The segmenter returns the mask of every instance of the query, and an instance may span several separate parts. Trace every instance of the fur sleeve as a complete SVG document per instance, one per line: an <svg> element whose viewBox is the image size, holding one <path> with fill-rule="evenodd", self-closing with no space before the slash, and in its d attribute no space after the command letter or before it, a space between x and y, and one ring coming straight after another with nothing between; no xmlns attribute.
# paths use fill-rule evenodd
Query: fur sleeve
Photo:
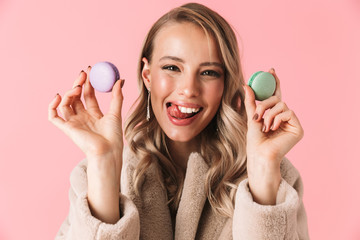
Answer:
<svg viewBox="0 0 360 240"><path fill-rule="evenodd" d="M252 195L249 190L248 179L243 180L239 185L236 195L235 203L235 207L233 219L233 239L249 239L247 240L263 239L309 239L308 233L306 212L302 201L303 193L303 184L299 173L291 163L285 158L281 164L281 168L282 178L277 195L276 205L270 206L261 205L253 201Z"/></svg>
<svg viewBox="0 0 360 240"><path fill-rule="evenodd" d="M89 207L87 197L87 178L86 171L87 161L83 160L79 165L75 167L70 176L70 180L71 186L69 191L70 209L69 214L61 226L55 238L56 240L65 239L69 240L82 239L102 239L106 240L119 239L139 239L140 224L138 211L134 203L121 193L119 193L119 200L121 216L120 220L114 224L105 223L92 216Z"/></svg>

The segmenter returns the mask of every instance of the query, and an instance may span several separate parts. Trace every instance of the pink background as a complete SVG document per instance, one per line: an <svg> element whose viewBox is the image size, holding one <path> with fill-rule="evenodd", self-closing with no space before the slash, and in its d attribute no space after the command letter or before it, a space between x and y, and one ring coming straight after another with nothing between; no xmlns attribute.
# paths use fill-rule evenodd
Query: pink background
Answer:
<svg viewBox="0 0 360 240"><path fill-rule="evenodd" d="M124 88L125 102L123 113L126 113L137 95L136 76L137 59L145 34L155 20L168 10L186 1L92 1L0 0L0 109L1 113L0 138L0 239L53 239L68 212L69 204L68 199L69 175L74 166L85 156L60 130L47 121L47 106L58 91L62 96L72 85L81 70L100 61L110 61L117 65L126 81ZM307 212L311 239L360 239L360 192L359 155L360 115L358 94L360 90L360 2L356 0L317 0L291 1L283 0L223 1L199 1L218 11L234 26L239 36L244 73L247 79L254 71L275 68L282 84L283 98L299 117L305 131L305 138L287 155L302 174L305 186L304 200ZM103 110L107 111L109 103L109 94L98 94Z"/></svg>

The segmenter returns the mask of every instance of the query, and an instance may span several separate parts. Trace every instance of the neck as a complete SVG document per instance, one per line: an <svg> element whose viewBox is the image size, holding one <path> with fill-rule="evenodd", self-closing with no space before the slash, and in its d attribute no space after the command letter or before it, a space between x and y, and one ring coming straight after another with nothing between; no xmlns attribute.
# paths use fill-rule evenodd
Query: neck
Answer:
<svg viewBox="0 0 360 240"><path fill-rule="evenodd" d="M167 139L167 141L168 149L172 159L178 167L182 168L181 169L184 173L186 172L187 164L189 156L192 152L198 152L200 148L199 147L199 142L197 138L196 138L186 142L178 142Z"/></svg>

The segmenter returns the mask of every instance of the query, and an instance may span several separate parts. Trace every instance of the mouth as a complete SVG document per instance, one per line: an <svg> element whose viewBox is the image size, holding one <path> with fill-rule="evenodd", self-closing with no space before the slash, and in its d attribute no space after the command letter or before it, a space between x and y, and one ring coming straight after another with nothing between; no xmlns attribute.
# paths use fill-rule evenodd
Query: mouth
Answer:
<svg viewBox="0 0 360 240"><path fill-rule="evenodd" d="M193 118L195 116L203 110L203 108L197 105L187 106L182 105L178 105L174 103L170 102L169 101L166 105L168 114L173 118L180 120Z"/></svg>

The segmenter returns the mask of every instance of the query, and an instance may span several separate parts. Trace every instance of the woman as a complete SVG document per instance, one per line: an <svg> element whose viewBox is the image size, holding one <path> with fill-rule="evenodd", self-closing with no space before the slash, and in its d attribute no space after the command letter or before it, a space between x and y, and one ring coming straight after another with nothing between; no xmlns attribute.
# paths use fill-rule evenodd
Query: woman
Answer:
<svg viewBox="0 0 360 240"><path fill-rule="evenodd" d="M148 33L142 51L138 70L140 95L133 111L125 123L125 134L129 147L123 148L123 140L121 109L123 98L121 88L125 80L117 81L112 90L112 98L109 112L104 116L100 110L88 77L90 65L86 73L82 71L74 84L74 88L66 93L62 100L58 94L49 106L49 119L75 142L87 156L71 173L70 212L57 235L57 239L248 239L308 239L306 215L302 201L302 182L298 172L284 156L302 138L303 130L295 114L281 100L280 84L274 69L269 70L277 80L277 88L273 97L256 104L253 92L244 82L240 66L238 46L233 30L221 16L201 4L186 4L167 13L156 22ZM85 109L80 97L84 90ZM64 117L58 117L57 107Z"/></svg>

